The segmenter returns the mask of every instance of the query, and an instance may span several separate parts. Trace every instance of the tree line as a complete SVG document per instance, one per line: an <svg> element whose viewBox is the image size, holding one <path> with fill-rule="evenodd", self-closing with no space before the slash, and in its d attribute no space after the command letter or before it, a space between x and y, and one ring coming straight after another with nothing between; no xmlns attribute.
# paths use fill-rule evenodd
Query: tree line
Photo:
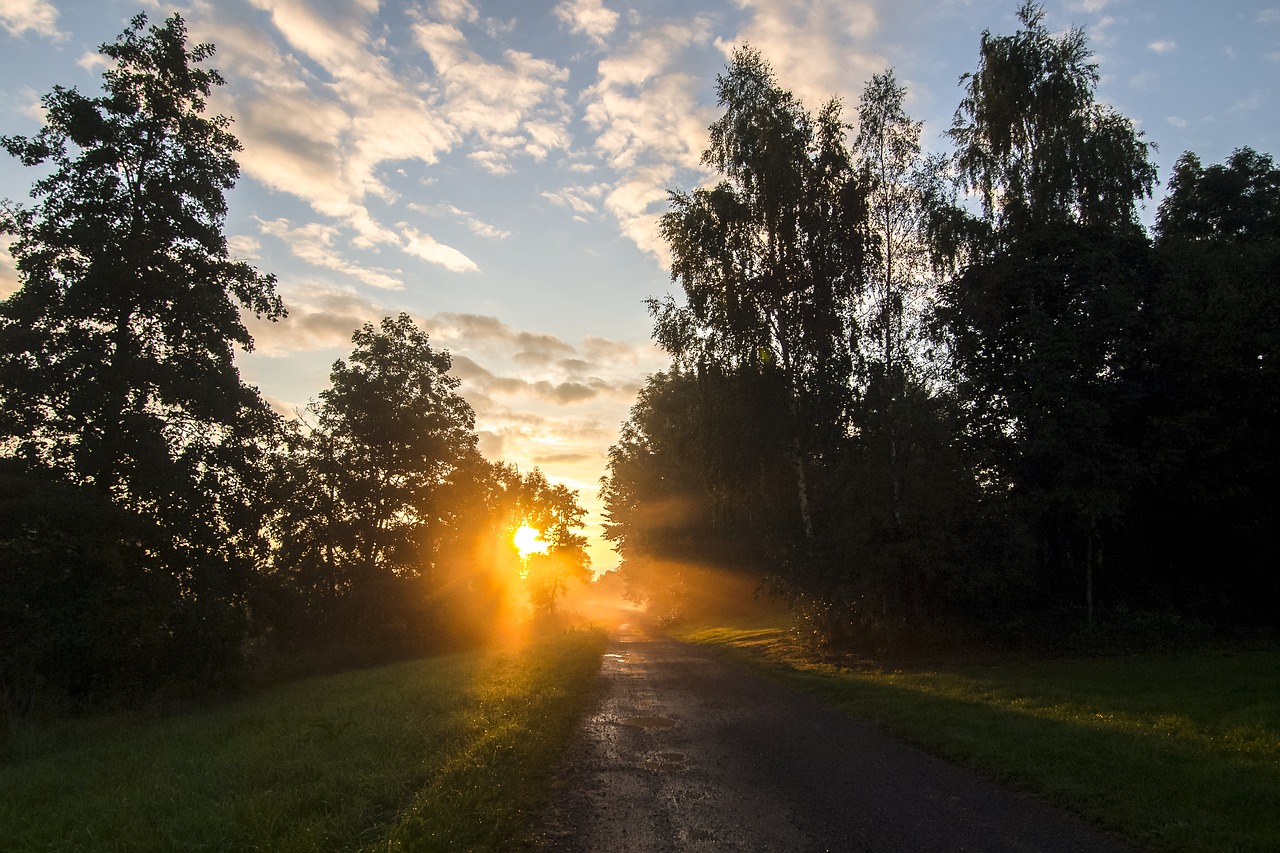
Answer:
<svg viewBox="0 0 1280 853"><path fill-rule="evenodd" d="M1278 581L1271 532L1277 524L1277 331L1280 327L1280 173L1269 156L1241 147L1222 164L1206 166L1191 152L1179 158L1149 233L1138 213L1157 185L1151 145L1129 120L1096 98L1098 74L1082 29L1051 34L1038 3L1025 2L1016 33L982 36L977 69L965 75L945 155L927 155L892 70L867 82L851 125L834 99L813 114L779 83L765 58L748 47L737 50L716 84L722 115L711 127L703 162L719 179L693 191L674 191L661 227L681 296L650 300L655 339L671 356L671 369L649 377L611 453L601 495L632 594L675 612L711 569L751 574L791 604L804 637L838 646L886 652L958 638L1037 642L1104 623L1276 625Z"/></svg>
<svg viewBox="0 0 1280 853"><path fill-rule="evenodd" d="M45 125L35 137L0 136L4 150L44 175L33 183L30 207L6 201L0 209L0 233L8 235L21 286L0 305L0 707L20 708L43 698L86 700L118 694L145 695L167 685L225 685L244 674L246 657L317 655L353 663L482 640L511 606L511 581L523 571L534 606L550 611L568 579L590 574L576 492L479 455L472 410L458 392L448 352L433 349L426 334L404 313L355 330L351 355L333 364L329 387L295 419L282 419L238 373L233 352L253 349L244 314L275 321L286 315L274 278L231 256L223 231L227 193L240 173L229 118L208 113L207 100L224 78L206 66L214 47L190 44L180 15L153 26L140 14L117 40L100 48L110 62L100 96L58 86L44 98ZM523 522L541 529L547 550L521 564L510 535Z"/></svg>

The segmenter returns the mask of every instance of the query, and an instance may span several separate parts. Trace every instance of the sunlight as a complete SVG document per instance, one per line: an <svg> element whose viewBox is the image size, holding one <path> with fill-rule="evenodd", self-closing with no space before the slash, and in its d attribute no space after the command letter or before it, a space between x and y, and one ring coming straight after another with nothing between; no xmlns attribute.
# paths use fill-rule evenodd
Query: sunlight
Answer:
<svg viewBox="0 0 1280 853"><path fill-rule="evenodd" d="M523 523L514 533L513 541L522 559L528 559L529 555L546 553L550 544L541 538L542 532Z"/></svg>

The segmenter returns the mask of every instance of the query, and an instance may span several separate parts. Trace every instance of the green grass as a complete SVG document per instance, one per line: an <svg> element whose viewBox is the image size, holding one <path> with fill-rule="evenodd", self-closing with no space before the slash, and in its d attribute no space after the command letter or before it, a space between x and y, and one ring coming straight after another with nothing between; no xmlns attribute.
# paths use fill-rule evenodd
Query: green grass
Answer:
<svg viewBox="0 0 1280 853"><path fill-rule="evenodd" d="M126 851L507 850L527 842L543 805L551 766L589 700L604 641L601 631L577 631L535 642L512 652L452 655L296 682L213 709L155 720L111 716L15 724L0 766L0 849L8 851L81 850Z"/></svg>
<svg viewBox="0 0 1280 853"><path fill-rule="evenodd" d="M1280 652L1274 650L974 664L933 665L917 669L842 668L810 662L781 628L719 628L685 631L683 639L717 646L819 696L852 715L875 724L934 753L968 765L1020 789L1034 791L1147 848L1172 851L1280 851Z"/></svg>

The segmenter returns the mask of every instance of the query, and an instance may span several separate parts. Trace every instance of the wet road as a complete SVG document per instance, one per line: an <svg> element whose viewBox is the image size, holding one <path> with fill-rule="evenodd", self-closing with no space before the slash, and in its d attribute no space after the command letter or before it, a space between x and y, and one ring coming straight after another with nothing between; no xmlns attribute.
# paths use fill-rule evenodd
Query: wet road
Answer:
<svg viewBox="0 0 1280 853"><path fill-rule="evenodd" d="M1010 792L970 772L929 756L824 707L811 698L762 679L702 649L625 625L615 636L603 660L601 702L585 722L562 770L563 793L546 837L547 848L562 853L614 853L654 851L868 851L886 853L1043 851L1047 853L1117 853L1132 850L1033 797Z"/></svg>

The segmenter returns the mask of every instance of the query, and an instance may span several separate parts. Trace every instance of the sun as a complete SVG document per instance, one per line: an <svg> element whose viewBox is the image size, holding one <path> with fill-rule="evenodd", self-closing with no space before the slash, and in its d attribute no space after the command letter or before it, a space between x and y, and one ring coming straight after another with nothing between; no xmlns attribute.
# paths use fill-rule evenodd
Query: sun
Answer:
<svg viewBox="0 0 1280 853"><path fill-rule="evenodd" d="M513 538L514 543L522 559L527 559L530 555L546 553L550 544L541 538L542 532L523 523L515 532Z"/></svg>

